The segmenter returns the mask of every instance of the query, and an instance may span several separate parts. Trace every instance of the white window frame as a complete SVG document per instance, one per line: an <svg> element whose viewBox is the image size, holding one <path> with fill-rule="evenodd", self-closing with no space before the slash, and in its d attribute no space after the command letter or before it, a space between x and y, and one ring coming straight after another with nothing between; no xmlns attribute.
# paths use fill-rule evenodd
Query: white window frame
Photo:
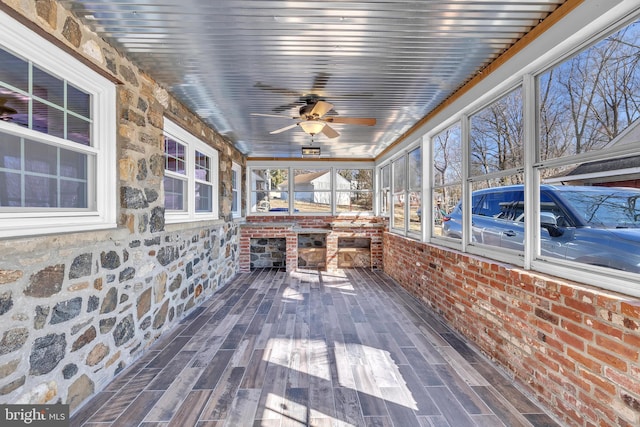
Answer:
<svg viewBox="0 0 640 427"><path fill-rule="evenodd" d="M0 12L0 45L10 51L33 63L49 73L67 81L91 96L92 123L91 127L92 145L87 147L33 130L22 127L16 124L0 121L0 131L39 142L49 143L69 149L81 151L95 157L95 169L89 171L89 185L90 209L65 210L57 209L40 209L36 210L27 208L0 211L0 238L69 232L77 232L113 228L117 227L117 176L116 153L116 88L114 83L94 71L69 54L25 27L3 12Z"/></svg>
<svg viewBox="0 0 640 427"><path fill-rule="evenodd" d="M242 168L238 163L233 162L231 171L232 171L232 202L231 207L235 202L236 209L231 211L233 218L242 218ZM234 173L235 175L235 181L233 178Z"/></svg>
<svg viewBox="0 0 640 427"><path fill-rule="evenodd" d="M187 186L186 191L186 205L184 210L180 211L169 210L165 209L165 221L167 224L184 222L189 222L218 219L219 201L218 196L219 172L219 156L218 151L206 144L178 125L165 117L164 122L164 134L185 146L186 174L178 176L181 178L186 177ZM197 180L195 177L195 155L196 151L209 156L211 160L211 169L210 173L211 177L212 195L212 207L210 212L196 212L195 201L195 187ZM165 176L172 176L171 172L165 170Z"/></svg>
<svg viewBox="0 0 640 427"><path fill-rule="evenodd" d="M290 215L305 216L370 216L374 215L374 211L377 204L377 195L375 187L375 174L376 170L375 165L372 161L360 162L324 162L292 161L287 163L288 166L283 166L283 163L279 161L250 161L246 163L247 176L246 180L247 190L246 200L247 204L247 215L255 216L286 216ZM373 202L371 211L337 212L336 205L336 177L337 171L344 169L370 169L374 178L372 191ZM332 199L330 212L296 212L294 208L295 187L293 174L296 169L323 170L329 170L332 184L330 189L316 190L331 192ZM276 212L268 211L263 212L261 211L253 210L254 205L253 196L256 192L252 183L253 170L278 169L287 170L289 179L287 187L288 209L286 212L280 211Z"/></svg>

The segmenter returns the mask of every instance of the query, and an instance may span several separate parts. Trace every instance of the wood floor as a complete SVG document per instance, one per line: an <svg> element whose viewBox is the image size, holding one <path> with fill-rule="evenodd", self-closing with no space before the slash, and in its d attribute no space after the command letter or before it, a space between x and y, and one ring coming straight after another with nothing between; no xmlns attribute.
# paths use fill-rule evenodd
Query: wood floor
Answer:
<svg viewBox="0 0 640 427"><path fill-rule="evenodd" d="M152 347L148 353L78 411L71 419L71 426L233 426L394 426L398 427L535 426L558 426L555 422L523 394L491 364L478 354L456 334L383 273L364 269L350 269L332 273L313 271L287 272L275 269L264 269L237 276L233 282Z"/></svg>

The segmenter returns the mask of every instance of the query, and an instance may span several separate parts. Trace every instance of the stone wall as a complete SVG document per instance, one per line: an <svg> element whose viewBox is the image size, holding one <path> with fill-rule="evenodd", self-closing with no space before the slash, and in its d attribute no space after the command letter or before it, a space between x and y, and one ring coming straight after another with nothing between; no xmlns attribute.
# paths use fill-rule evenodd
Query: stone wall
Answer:
<svg viewBox="0 0 640 427"><path fill-rule="evenodd" d="M117 141L118 171L119 225L117 229L0 240L0 403L70 403L72 412L92 394L102 389L120 372L138 358L166 331L230 280L238 271L238 225L231 220L231 163L245 164L244 158L235 148L172 97L150 77L84 26L69 12L53 0L9 1L0 3L2 9L117 83ZM165 225L162 184L164 165L162 129L165 115L219 151L219 218L204 222Z"/></svg>
<svg viewBox="0 0 640 427"><path fill-rule="evenodd" d="M628 427L640 425L640 300L635 298L544 275L483 258L415 241L389 233L384 234L384 270L410 292L443 316L447 321L511 374L527 390L541 401L568 426L611 426Z"/></svg>

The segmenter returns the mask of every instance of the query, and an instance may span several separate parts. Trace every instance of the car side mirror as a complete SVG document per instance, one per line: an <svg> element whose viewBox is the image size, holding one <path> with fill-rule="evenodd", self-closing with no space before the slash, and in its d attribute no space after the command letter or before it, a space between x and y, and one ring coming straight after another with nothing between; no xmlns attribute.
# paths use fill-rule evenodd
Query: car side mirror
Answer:
<svg viewBox="0 0 640 427"><path fill-rule="evenodd" d="M551 237L559 237L563 235L563 230L559 228L557 224L557 220L554 214L549 212L540 212L540 223L541 227L546 229Z"/></svg>

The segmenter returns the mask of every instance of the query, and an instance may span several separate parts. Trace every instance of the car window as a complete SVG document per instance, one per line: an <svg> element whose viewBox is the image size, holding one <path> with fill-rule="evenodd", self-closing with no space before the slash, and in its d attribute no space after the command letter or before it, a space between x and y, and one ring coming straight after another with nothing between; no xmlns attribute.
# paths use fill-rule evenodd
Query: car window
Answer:
<svg viewBox="0 0 640 427"><path fill-rule="evenodd" d="M640 227L640 203L636 203L640 196L639 192L633 191L622 191L594 189L587 189L580 191L564 191L563 196L576 210L584 219L586 223L594 227L615 228L635 228Z"/></svg>
<svg viewBox="0 0 640 427"><path fill-rule="evenodd" d="M524 196L523 191L498 191L494 192L488 192L477 199L479 200L473 202L473 214L487 216L498 217L505 212L502 212L509 207L513 207L513 204L524 203ZM508 214L514 218L515 218L514 213Z"/></svg>

